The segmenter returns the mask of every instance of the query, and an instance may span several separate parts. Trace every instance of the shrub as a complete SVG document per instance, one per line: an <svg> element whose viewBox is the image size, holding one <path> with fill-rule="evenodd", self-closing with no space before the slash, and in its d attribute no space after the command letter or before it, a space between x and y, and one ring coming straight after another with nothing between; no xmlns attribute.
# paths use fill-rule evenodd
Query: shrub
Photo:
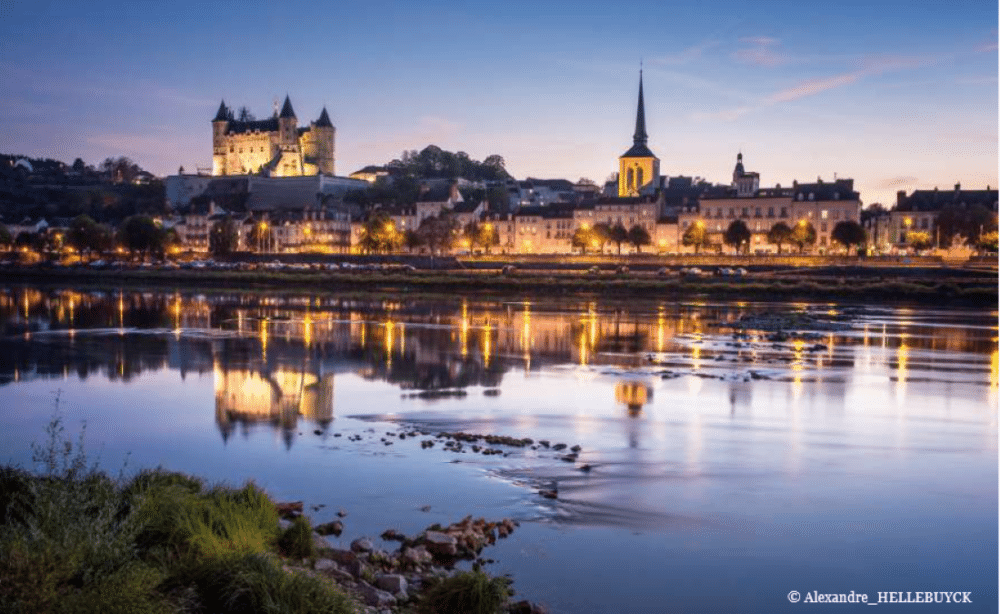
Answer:
<svg viewBox="0 0 1000 614"><path fill-rule="evenodd" d="M283 532L278 541L278 546L285 555L296 559L313 558L316 553L315 545L312 535L312 528L309 519L303 516L299 516L294 519L291 526Z"/></svg>
<svg viewBox="0 0 1000 614"><path fill-rule="evenodd" d="M189 567L183 579L196 587L200 609L221 614L249 612L283 614L303 614L320 612L328 614L339 614L353 612L349 600L331 585L317 578L300 573L288 572L282 569L279 562L267 554L244 554L206 559Z"/></svg>
<svg viewBox="0 0 1000 614"><path fill-rule="evenodd" d="M430 588L423 597L419 607L421 614L497 614L509 595L510 580L505 577L491 578L483 572L478 571L464 572L442 580Z"/></svg>
<svg viewBox="0 0 1000 614"><path fill-rule="evenodd" d="M167 485L146 491L141 512L146 527L137 540L139 547L147 550L154 547L164 549L168 555L210 556L215 557L235 552L246 553L264 552L272 549L278 536L278 516L273 504L266 494L250 482L238 490L220 486L203 493L191 492L194 485L191 481L178 478L166 479L157 478Z"/></svg>

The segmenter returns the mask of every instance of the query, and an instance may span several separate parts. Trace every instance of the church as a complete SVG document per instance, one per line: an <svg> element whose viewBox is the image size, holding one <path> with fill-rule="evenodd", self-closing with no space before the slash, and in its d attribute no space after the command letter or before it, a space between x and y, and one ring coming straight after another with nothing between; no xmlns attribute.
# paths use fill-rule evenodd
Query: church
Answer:
<svg viewBox="0 0 1000 614"><path fill-rule="evenodd" d="M274 115L267 119L237 118L223 100L212 123L213 137L213 176L258 174L273 177L295 177L317 175L333 175L335 171L334 143L335 129L324 106L318 119L307 126L299 127L290 99L287 95L279 114L276 106Z"/></svg>
<svg viewBox="0 0 1000 614"><path fill-rule="evenodd" d="M642 74L640 69L640 78L635 130L633 137L633 146L619 158L618 194L619 198L634 197L654 192L660 183L659 160L647 146L648 136L646 132L645 119Z"/></svg>

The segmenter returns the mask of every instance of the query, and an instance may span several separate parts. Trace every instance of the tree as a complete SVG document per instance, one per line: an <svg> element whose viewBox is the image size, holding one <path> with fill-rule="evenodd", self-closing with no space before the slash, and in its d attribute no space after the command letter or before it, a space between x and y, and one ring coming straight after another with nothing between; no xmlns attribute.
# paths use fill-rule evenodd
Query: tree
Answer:
<svg viewBox="0 0 1000 614"><path fill-rule="evenodd" d="M838 222L834 227L831 234L831 239L843 245L848 252L849 252L852 245L861 246L867 242L867 234L864 229L859 223L850 220Z"/></svg>
<svg viewBox="0 0 1000 614"><path fill-rule="evenodd" d="M430 249L432 254L450 249L458 236L459 227L458 223L453 216L445 213L429 217L423 220L416 232L423 242Z"/></svg>
<svg viewBox="0 0 1000 614"><path fill-rule="evenodd" d="M225 217L213 224L209 237L209 249L213 255L228 255L236 251L238 243L238 232L235 221L229 216Z"/></svg>
<svg viewBox="0 0 1000 614"><path fill-rule="evenodd" d="M700 253L700 248L708 244L708 235L702 222L696 221L685 231L682 237L682 244L685 246L694 246L696 254Z"/></svg>
<svg viewBox="0 0 1000 614"><path fill-rule="evenodd" d="M980 251L987 252L998 252L998 232L994 230L980 236L976 246Z"/></svg>
<svg viewBox="0 0 1000 614"><path fill-rule="evenodd" d="M637 253L641 252L641 247L652 243L651 237L648 231L641 225L634 225L628 232L628 240L636 249Z"/></svg>
<svg viewBox="0 0 1000 614"><path fill-rule="evenodd" d="M596 241L593 229L589 227L580 227L575 230L571 240L571 246L574 248L579 248L581 251L581 255L585 255L588 248L592 243Z"/></svg>
<svg viewBox="0 0 1000 614"><path fill-rule="evenodd" d="M370 215L362 228L360 242L362 249L370 253L389 252L397 248L402 244L403 238L401 233L397 231L395 224L386 212L379 210Z"/></svg>
<svg viewBox="0 0 1000 614"><path fill-rule="evenodd" d="M85 214L81 214L71 220L66 238L67 244L71 246L82 253L94 251L98 250L100 246L102 230L94 220L89 216Z"/></svg>
<svg viewBox="0 0 1000 614"><path fill-rule="evenodd" d="M270 224L265 220L259 220L253 222L247 237L248 246L251 250L255 249L259 253L270 251L273 241L273 232Z"/></svg>
<svg viewBox="0 0 1000 614"><path fill-rule="evenodd" d="M481 247L488 255L491 248L499 244L499 233L495 225L491 222L477 223L473 222L466 226L466 236L469 238L471 247Z"/></svg>
<svg viewBox="0 0 1000 614"><path fill-rule="evenodd" d="M26 248L35 251L42 251L45 247L45 238L41 233L29 232L21 232L14 240L14 246L17 248Z"/></svg>
<svg viewBox="0 0 1000 614"><path fill-rule="evenodd" d="M610 228L608 237L610 241L616 243L618 255L621 255L621 245L629 240L628 230L619 222Z"/></svg>
<svg viewBox="0 0 1000 614"><path fill-rule="evenodd" d="M974 243L979 236L997 229L997 216L984 206L977 204L970 207L950 206L943 208L937 217L935 224L940 246L947 248L958 238L962 238L969 243Z"/></svg>
<svg viewBox="0 0 1000 614"><path fill-rule="evenodd" d="M403 245L411 252L423 245L423 241L416 231L408 229L403 234Z"/></svg>
<svg viewBox="0 0 1000 614"><path fill-rule="evenodd" d="M76 158L72 165L72 169L74 172L81 173L85 172L86 168L85 164L81 158Z"/></svg>
<svg viewBox="0 0 1000 614"><path fill-rule="evenodd" d="M0 223L0 246L7 248L13 244L13 238L10 233L6 226Z"/></svg>
<svg viewBox="0 0 1000 614"><path fill-rule="evenodd" d="M593 233L592 240L597 242L599 248L602 253L606 244L611 240L611 227L605 223L596 223L592 228Z"/></svg>
<svg viewBox="0 0 1000 614"><path fill-rule="evenodd" d="M129 158L123 156L116 158L106 158L100 167L101 171L108 174L111 181L116 184L123 183L132 183L136 176L142 169Z"/></svg>
<svg viewBox="0 0 1000 614"><path fill-rule="evenodd" d="M811 223L805 220L800 220L792 230L789 238L790 242L798 246L800 255L803 253L806 245L812 245L816 243L817 236L815 229Z"/></svg>
<svg viewBox="0 0 1000 614"><path fill-rule="evenodd" d="M162 252L164 241L164 234L162 230L150 217L142 215L134 215L125 219L119 229L119 240L124 247L132 252L148 253L155 252Z"/></svg>
<svg viewBox="0 0 1000 614"><path fill-rule="evenodd" d="M741 220L733 220L723 234L723 240L726 245L732 246L737 254L740 250L743 246L749 246L752 235L745 222Z"/></svg>
<svg viewBox="0 0 1000 614"><path fill-rule="evenodd" d="M778 222L772 226L767 235L768 243L777 245L778 253L780 256L782 249L782 245L785 243L791 243L792 230L788 225L783 222Z"/></svg>
<svg viewBox="0 0 1000 614"><path fill-rule="evenodd" d="M918 252L926 250L932 247L932 241L929 233L920 231L912 231L907 234L906 238L906 242L908 246Z"/></svg>

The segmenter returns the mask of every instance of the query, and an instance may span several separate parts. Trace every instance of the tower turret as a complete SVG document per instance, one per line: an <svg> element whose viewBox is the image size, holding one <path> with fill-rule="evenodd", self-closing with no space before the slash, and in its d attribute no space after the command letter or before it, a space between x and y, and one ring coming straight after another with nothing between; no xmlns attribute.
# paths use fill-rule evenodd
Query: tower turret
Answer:
<svg viewBox="0 0 1000 614"><path fill-rule="evenodd" d="M334 155L334 148L335 130L325 106L324 106L319 117L312 127L315 132L316 154L316 161L319 173L332 175L335 174Z"/></svg>
<svg viewBox="0 0 1000 614"><path fill-rule="evenodd" d="M283 145L288 146L292 146L297 145L297 120L288 95L286 94L285 100L278 118L279 122L280 139Z"/></svg>
<svg viewBox="0 0 1000 614"><path fill-rule="evenodd" d="M223 99L216 115L212 121L213 129L213 175L218 176L226 174L226 137L231 113Z"/></svg>

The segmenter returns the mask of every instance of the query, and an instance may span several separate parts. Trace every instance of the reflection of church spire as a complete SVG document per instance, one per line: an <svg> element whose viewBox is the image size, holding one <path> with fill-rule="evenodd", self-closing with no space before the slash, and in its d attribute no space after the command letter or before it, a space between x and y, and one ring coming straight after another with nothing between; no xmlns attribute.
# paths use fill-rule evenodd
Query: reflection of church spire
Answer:
<svg viewBox="0 0 1000 614"><path fill-rule="evenodd" d="M640 69L640 79L638 99L635 132L633 138L634 144L639 145L646 145L648 138L646 131L644 105L642 74L642 69Z"/></svg>

